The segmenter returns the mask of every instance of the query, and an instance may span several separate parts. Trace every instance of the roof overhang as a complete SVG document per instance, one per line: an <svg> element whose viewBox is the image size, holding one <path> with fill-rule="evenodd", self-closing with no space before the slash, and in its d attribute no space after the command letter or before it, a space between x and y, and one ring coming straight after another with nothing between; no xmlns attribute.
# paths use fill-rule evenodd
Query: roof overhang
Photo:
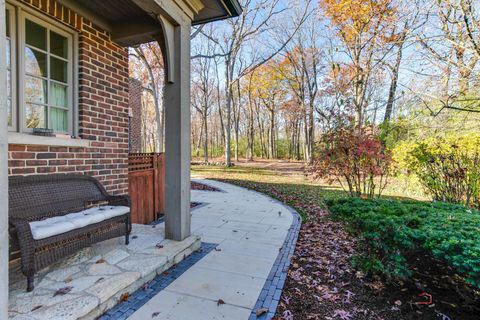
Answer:
<svg viewBox="0 0 480 320"><path fill-rule="evenodd" d="M241 14L242 10L238 0L120 0L56 0L89 19L96 24L112 34L112 40L125 47L153 41L156 35L161 34L161 25L157 15L166 15L171 10L176 10L185 13L191 21L193 25L198 25L214 21L235 17Z"/></svg>
<svg viewBox="0 0 480 320"><path fill-rule="evenodd" d="M204 7L196 14L194 19L192 22L193 25L198 25L239 16L242 12L242 8L238 0L202 0Z"/></svg>

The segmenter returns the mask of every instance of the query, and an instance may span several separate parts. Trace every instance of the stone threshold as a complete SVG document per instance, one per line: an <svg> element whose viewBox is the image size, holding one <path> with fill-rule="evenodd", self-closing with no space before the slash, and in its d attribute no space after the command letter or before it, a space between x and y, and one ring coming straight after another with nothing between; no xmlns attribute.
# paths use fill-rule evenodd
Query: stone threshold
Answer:
<svg viewBox="0 0 480 320"><path fill-rule="evenodd" d="M182 261L188 256L200 248L201 242L199 236L192 236L180 242L164 239L164 224L154 226L148 225L133 225L130 244L125 246L123 237L108 240L84 249L50 267L39 272L35 280L35 291L28 293L25 289L26 280L19 270L10 270L9 303L9 320L94 320L124 300L147 283L168 269ZM67 294L58 294L58 289L71 287Z"/></svg>

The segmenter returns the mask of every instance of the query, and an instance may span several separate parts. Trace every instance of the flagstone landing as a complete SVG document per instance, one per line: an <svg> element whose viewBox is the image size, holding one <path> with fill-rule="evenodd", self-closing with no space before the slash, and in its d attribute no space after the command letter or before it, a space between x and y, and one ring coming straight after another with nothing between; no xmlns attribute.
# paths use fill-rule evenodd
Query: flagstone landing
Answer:
<svg viewBox="0 0 480 320"><path fill-rule="evenodd" d="M164 223L156 226L144 225L133 225L130 244L124 246L124 237L108 240L84 249L73 255L39 272L35 278L35 288L33 292L26 292L26 279L21 273L19 265L10 267L9 304L9 320L58 320L95 319L120 301L152 279L200 248L201 244L199 236L192 236L180 242L164 239ZM57 290L68 287L72 288L67 294L56 294Z"/></svg>

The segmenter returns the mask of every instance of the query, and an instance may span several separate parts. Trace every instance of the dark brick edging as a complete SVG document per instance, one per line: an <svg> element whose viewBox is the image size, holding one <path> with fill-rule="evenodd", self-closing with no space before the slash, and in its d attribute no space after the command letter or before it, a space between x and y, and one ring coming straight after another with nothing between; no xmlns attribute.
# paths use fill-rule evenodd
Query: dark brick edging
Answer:
<svg viewBox="0 0 480 320"><path fill-rule="evenodd" d="M217 247L217 244L207 243L201 243L201 248L176 265L172 267L165 272L158 276L148 283L148 286L139 289L130 295L127 301L122 302L117 305L98 318L98 320L125 320L131 315L145 304L152 298L164 289L191 267L201 259Z"/></svg>
<svg viewBox="0 0 480 320"><path fill-rule="evenodd" d="M274 199L267 195L274 202L283 206L289 210L293 217L292 225L290 227L288 231L287 236L271 270L263 288L248 320L260 320L272 319L275 315L281 296L282 292L287 276L292 256L294 252L301 225L301 217L297 211L278 200ZM257 311L264 308L268 310L268 311L257 317ZM265 194L252 190L250 190L256 192L265 196Z"/></svg>

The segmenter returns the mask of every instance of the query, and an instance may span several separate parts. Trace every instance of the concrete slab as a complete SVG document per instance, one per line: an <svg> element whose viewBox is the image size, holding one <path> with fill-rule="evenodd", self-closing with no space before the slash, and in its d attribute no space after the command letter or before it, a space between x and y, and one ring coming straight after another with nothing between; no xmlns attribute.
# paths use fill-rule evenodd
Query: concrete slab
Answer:
<svg viewBox="0 0 480 320"><path fill-rule="evenodd" d="M236 306L252 309L257 301L258 295L264 285L265 279L226 272L205 269L195 266L186 272L178 279L171 284L166 290L169 291L212 300L217 302L220 298L226 303Z"/></svg>
<svg viewBox="0 0 480 320"><path fill-rule="evenodd" d="M239 254L234 254L221 251L216 251L211 253L197 263L197 266L203 268L207 269L239 274L254 277L266 279L273 264L272 260L268 258L262 258Z"/></svg>
<svg viewBox="0 0 480 320"><path fill-rule="evenodd" d="M256 242L249 240L240 240L236 241L232 240L225 240L217 247L221 250L228 253L237 254L241 254L261 258L275 259L279 252L281 245L276 245L265 243Z"/></svg>
<svg viewBox="0 0 480 320"><path fill-rule="evenodd" d="M205 226L198 229L193 233L201 237L203 242L209 242L205 240L204 241L203 237L208 236L208 237L212 237L221 238L225 240L228 239L240 239L244 238L247 234L249 232L245 231L237 230L226 228L206 226Z"/></svg>
<svg viewBox="0 0 480 320"><path fill-rule="evenodd" d="M249 308L236 307L228 304L218 305L217 301L190 296L167 291L164 291L154 297L144 306L128 319L132 320L158 319L167 320L243 320L248 319L250 312Z"/></svg>
<svg viewBox="0 0 480 320"><path fill-rule="evenodd" d="M271 225L260 224L256 223L247 222L243 222L236 220L235 221L231 220L226 222L226 223L222 225L222 228L227 228L236 230L251 231L265 232L269 229L270 229Z"/></svg>

